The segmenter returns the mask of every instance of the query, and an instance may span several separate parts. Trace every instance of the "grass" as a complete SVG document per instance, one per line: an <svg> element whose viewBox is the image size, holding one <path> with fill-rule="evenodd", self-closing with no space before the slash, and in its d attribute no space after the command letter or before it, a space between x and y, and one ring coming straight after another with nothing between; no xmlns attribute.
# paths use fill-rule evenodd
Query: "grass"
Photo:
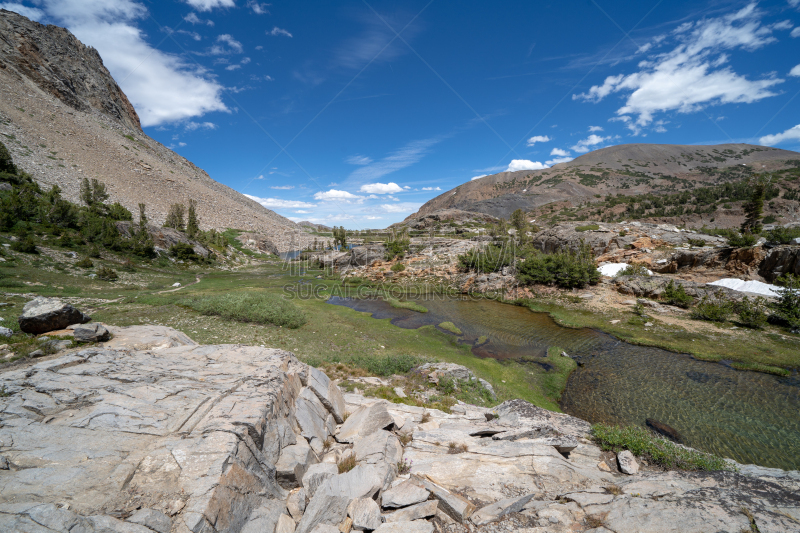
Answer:
<svg viewBox="0 0 800 533"><path fill-rule="evenodd" d="M307 319L304 313L292 302L273 294L249 292L237 292L189 299L184 302L187 306L205 315L216 315L239 321L284 326L295 329L305 324Z"/></svg>
<svg viewBox="0 0 800 533"><path fill-rule="evenodd" d="M592 231L600 229L600 226L597 224L589 224L587 225L579 226L575 227L575 231L579 232Z"/></svg>
<svg viewBox="0 0 800 533"><path fill-rule="evenodd" d="M462 331L450 321L446 321L439 324L438 327L444 330L459 336L462 335Z"/></svg>
<svg viewBox="0 0 800 533"><path fill-rule="evenodd" d="M746 362L737 362L735 361L731 363L732 367L738 370L750 371L754 371L786 377L791 376L791 371L783 368L759 363Z"/></svg>
<svg viewBox="0 0 800 533"><path fill-rule="evenodd" d="M455 454L466 453L468 450L468 445L461 443L461 444L454 442L448 442L448 454Z"/></svg>
<svg viewBox="0 0 800 533"><path fill-rule="evenodd" d="M395 308L406 309L422 313L427 313L429 309L415 302L411 301L403 301L392 298L387 298L386 300L391 306Z"/></svg>
<svg viewBox="0 0 800 533"><path fill-rule="evenodd" d="M352 470L357 464L356 457L354 453L349 453L337 463L338 473L340 474L348 472Z"/></svg>
<svg viewBox="0 0 800 533"><path fill-rule="evenodd" d="M628 450L638 457L645 457L649 461L666 469L675 469L701 471L733 470L732 466L721 457L686 448L656 436L648 430L637 426L623 427L600 424L596 424L592 426L593 440L604 450L618 452L624 450Z"/></svg>

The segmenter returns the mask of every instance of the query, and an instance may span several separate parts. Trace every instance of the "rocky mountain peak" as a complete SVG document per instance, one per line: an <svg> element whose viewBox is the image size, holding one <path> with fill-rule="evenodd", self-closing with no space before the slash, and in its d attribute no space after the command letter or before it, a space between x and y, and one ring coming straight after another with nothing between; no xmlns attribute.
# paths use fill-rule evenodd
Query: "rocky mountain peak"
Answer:
<svg viewBox="0 0 800 533"><path fill-rule="evenodd" d="M10 71L20 79L30 81L43 91L56 97L67 105L79 111L95 110L117 120L131 129L141 130L139 118L133 106L105 67L97 50L82 43L67 29L51 25L43 25L11 11L0 9L0 69Z"/></svg>

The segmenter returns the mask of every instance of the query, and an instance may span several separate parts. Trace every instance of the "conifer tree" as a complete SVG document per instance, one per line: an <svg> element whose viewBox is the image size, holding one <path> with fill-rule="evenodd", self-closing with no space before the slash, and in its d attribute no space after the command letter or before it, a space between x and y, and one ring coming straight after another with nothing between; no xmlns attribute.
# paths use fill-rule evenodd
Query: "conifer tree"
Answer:
<svg viewBox="0 0 800 533"><path fill-rule="evenodd" d="M189 203L187 218L186 231L187 235L191 238L195 238L200 231L198 219L196 213L196 201L190 198Z"/></svg>
<svg viewBox="0 0 800 533"><path fill-rule="evenodd" d="M170 210L163 226L181 231L185 231L184 222L185 206L182 204L171 204Z"/></svg>
<svg viewBox="0 0 800 533"><path fill-rule="evenodd" d="M742 233L750 233L754 234L759 233L762 229L761 221L763 217L763 206L765 198L767 181L763 176L759 176L754 179L749 181L749 185L753 188L749 201L743 206L746 218L741 227Z"/></svg>

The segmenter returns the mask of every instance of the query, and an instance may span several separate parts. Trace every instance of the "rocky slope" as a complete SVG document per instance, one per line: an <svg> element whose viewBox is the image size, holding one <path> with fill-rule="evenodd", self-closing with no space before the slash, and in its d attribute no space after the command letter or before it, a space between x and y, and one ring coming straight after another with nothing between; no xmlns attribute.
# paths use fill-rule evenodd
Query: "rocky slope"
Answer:
<svg viewBox="0 0 800 533"><path fill-rule="evenodd" d="M448 413L341 393L323 372L299 362L289 351L235 345L200 346L180 332L160 326L109 327L116 337L102 345L65 352L1 372L0 420L0 528L5 531L114 533L332 533L358 530L382 533L491 533L514 530L527 533L669 531L684 532L757 530L766 533L796 530L800 519L800 473L739 465L740 472L693 473L665 472L625 454L604 453L588 439L588 423L514 399L491 409L465 404L454 405Z"/></svg>
<svg viewBox="0 0 800 533"><path fill-rule="evenodd" d="M588 153L570 162L559 164L545 170L505 172L470 181L440 195L424 204L419 211L407 218L408 223L449 208L507 218L518 207L528 212L547 204L562 202L575 206L584 202L596 202L596 195L635 195L652 192L658 194L688 190L700 186L724 183L747 176L750 171L760 172L793 168L800 164L800 154L775 148L742 144L728 144L708 146L638 144L628 144L605 148Z"/></svg>
<svg viewBox="0 0 800 533"><path fill-rule="evenodd" d="M146 203L150 221L161 226L172 203L187 203L195 198L202 229L242 229L261 234L280 251L300 249L313 240L299 226L228 187L217 182L192 163L149 137L142 132L135 110L106 69L97 51L82 44L66 29L38 24L10 11L0 10L0 139L8 147L17 166L29 173L43 186L60 185L69 201L79 201L79 184L83 178L96 178L106 183L113 202L118 201L134 213L138 213L138 202Z"/></svg>

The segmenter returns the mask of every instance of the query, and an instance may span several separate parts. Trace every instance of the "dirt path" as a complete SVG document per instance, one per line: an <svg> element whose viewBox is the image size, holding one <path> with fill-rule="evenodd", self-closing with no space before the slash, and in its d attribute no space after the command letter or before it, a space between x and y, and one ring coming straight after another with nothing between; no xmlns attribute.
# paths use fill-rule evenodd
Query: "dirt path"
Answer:
<svg viewBox="0 0 800 533"><path fill-rule="evenodd" d="M175 292L198 283L202 280L199 276L196 276L196 281L182 286L177 288L157 292L156 294L160 294L169 293Z"/></svg>

